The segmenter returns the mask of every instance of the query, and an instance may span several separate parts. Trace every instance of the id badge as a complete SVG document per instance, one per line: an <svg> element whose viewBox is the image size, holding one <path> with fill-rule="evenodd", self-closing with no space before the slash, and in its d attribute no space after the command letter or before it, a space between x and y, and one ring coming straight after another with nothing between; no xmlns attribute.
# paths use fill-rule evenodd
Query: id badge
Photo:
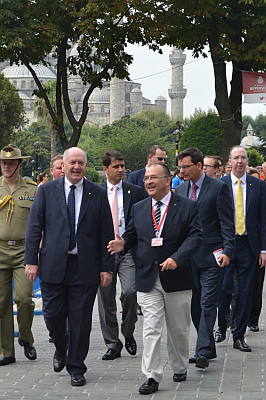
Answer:
<svg viewBox="0 0 266 400"><path fill-rule="evenodd" d="M151 247L158 247L163 245L163 238L152 238L151 241Z"/></svg>

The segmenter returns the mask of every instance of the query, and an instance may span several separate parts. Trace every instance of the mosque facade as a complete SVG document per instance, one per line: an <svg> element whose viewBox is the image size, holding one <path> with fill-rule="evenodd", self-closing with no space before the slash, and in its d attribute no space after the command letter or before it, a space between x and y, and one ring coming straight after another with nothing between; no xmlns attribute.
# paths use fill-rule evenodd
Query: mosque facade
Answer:
<svg viewBox="0 0 266 400"><path fill-rule="evenodd" d="M92 124L97 123L101 126L109 124L127 115L129 116L138 114L148 108L167 112L167 101L164 96L158 96L153 104L150 100L143 96L141 89L141 84L136 82L112 78L110 82L104 82L102 89L96 88L92 93L88 101L89 109L86 122ZM37 90L37 86L30 72L25 65L18 65L14 64L10 66L8 61L0 64L0 70L10 81L16 88L23 102L27 118L30 124L37 121L37 117L34 111L34 105L37 99L33 94L33 90ZM183 115L183 100L187 92L183 87L183 65L185 61L185 56L182 50L174 48L169 58L172 66L172 84L169 93L172 103L172 109L171 116L175 117L179 115ZM84 97L88 89L89 85L83 85L82 80L79 76L74 76L70 75L68 80L69 96L72 104L72 108L75 118L79 119L81 115L83 102ZM41 64L32 66L42 84L46 84L50 81L56 80L56 61L51 54L46 58L50 66L48 67ZM77 50L75 46L70 50L69 55L74 55Z"/></svg>

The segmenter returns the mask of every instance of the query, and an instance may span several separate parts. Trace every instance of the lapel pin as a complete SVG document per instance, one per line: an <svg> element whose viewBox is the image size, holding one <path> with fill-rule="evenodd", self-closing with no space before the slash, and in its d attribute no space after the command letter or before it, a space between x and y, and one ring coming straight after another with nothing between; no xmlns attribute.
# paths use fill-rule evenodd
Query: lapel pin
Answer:
<svg viewBox="0 0 266 400"><path fill-rule="evenodd" d="M176 206L175 202L174 205L175 206Z"/></svg>
<svg viewBox="0 0 266 400"><path fill-rule="evenodd" d="M91 192L89 192L89 195L91 195Z"/></svg>
<svg viewBox="0 0 266 400"><path fill-rule="evenodd" d="M132 191L128 190L128 194L130 194L130 192Z"/></svg>

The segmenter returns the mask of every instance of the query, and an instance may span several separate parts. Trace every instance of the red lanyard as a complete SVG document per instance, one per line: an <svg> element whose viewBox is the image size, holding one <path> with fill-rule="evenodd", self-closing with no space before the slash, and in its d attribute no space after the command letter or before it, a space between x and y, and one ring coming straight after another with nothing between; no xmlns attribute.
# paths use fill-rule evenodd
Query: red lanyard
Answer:
<svg viewBox="0 0 266 400"><path fill-rule="evenodd" d="M169 201L165 211L162 218L161 219L160 224L158 225L155 219L153 207L152 205L152 215L153 219L157 232L157 236L159 235L159 231L163 221L164 221L165 215L166 217L167 210L168 210L172 195L172 192L171 192Z"/></svg>

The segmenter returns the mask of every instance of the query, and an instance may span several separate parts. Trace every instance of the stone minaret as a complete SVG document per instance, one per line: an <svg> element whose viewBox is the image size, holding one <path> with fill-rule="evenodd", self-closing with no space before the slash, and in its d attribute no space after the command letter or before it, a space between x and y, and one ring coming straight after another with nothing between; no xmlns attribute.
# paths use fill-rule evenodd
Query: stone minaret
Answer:
<svg viewBox="0 0 266 400"><path fill-rule="evenodd" d="M253 129L251 124L249 122L249 124L247 128L247 148L252 147L253 143Z"/></svg>
<svg viewBox="0 0 266 400"><path fill-rule="evenodd" d="M118 120L124 116L125 116L126 110L125 88L125 84L124 81L116 77L112 77L111 79L110 86L110 124L116 120Z"/></svg>
<svg viewBox="0 0 266 400"><path fill-rule="evenodd" d="M170 62L172 66L172 84L170 89L168 90L169 96L171 99L171 117L174 118L178 117L183 117L183 99L185 98L187 91L183 86L183 66L186 60L186 56L181 49L174 47L171 54L169 56Z"/></svg>

